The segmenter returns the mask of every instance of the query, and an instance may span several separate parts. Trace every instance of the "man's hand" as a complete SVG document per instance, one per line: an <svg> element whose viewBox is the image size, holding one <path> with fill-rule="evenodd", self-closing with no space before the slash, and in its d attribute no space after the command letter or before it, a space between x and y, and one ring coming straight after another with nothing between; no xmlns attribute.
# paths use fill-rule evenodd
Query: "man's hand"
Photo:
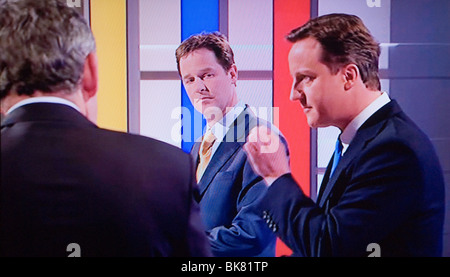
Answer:
<svg viewBox="0 0 450 277"><path fill-rule="evenodd" d="M278 178L283 175L290 172L289 159L286 152L286 147L280 140L279 136L266 127L262 126L261 127L257 127L251 130L248 137L248 142L244 145L244 149L247 155L251 165L256 174L261 175L269 186Z"/></svg>

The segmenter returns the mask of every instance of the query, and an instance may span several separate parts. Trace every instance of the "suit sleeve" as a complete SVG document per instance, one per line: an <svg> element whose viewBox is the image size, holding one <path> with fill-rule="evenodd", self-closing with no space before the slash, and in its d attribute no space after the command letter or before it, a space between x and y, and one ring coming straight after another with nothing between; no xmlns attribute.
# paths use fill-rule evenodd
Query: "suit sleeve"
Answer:
<svg viewBox="0 0 450 277"><path fill-rule="evenodd" d="M207 231L213 253L215 256L230 257L236 256L240 257L251 256L257 256L263 253L266 255L270 252L273 257L274 253L276 237L266 225L264 221L259 214L256 208L257 203L261 200L268 189L262 178L254 173L249 163L245 162L243 173L242 187L236 204L237 214L233 219L231 225L227 226L218 226Z"/></svg>
<svg viewBox="0 0 450 277"><path fill-rule="evenodd" d="M277 235L293 250L294 254L301 256L358 256L367 255L366 249L368 244L379 241L398 227L402 220L408 216L419 196L421 187L421 166L413 151L400 142L386 142L364 151L356 161L339 176L341 191L337 193L337 199L332 199L336 202L331 208L320 207L304 194L290 174L286 174L275 181L269 189L267 194L259 206L261 213L271 222L277 226Z"/></svg>
<svg viewBox="0 0 450 277"><path fill-rule="evenodd" d="M261 176L258 176L253 170L244 153L245 162L243 168L242 186L239 195L237 203L237 214L234 218L230 226L219 226L207 231L214 255L219 256L275 256L275 251L276 237L272 230L275 226L271 225L267 226L266 219L261 217L261 213L258 209L258 205L267 192L267 185ZM283 135L277 131L283 144L285 145L287 157L289 155L288 145ZM268 125L272 128L274 126Z"/></svg>

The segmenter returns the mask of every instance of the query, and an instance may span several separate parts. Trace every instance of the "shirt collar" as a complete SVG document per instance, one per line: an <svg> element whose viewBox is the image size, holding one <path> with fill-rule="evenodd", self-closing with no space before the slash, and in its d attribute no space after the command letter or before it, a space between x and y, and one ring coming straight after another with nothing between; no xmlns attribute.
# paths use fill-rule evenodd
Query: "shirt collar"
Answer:
<svg viewBox="0 0 450 277"><path fill-rule="evenodd" d="M20 101L14 105L8 110L6 114L10 113L14 110L25 105L36 103L50 103L63 104L71 107L77 110L78 111L80 111L78 107L72 102L68 100L59 97L49 96L41 96L39 97L33 97Z"/></svg>
<svg viewBox="0 0 450 277"><path fill-rule="evenodd" d="M225 136L238 116L240 115L245 108L245 104L241 101L239 101L233 108L229 110L223 118L217 122L210 128L209 127L207 131L211 131L217 139L218 142L222 141Z"/></svg>
<svg viewBox="0 0 450 277"><path fill-rule="evenodd" d="M376 112L386 104L390 102L390 99L387 93L384 92L378 97L368 106L359 114L353 119L343 131L340 136L343 145L343 149L342 153L344 153L348 147L350 143L356 134L357 131L364 123L368 119Z"/></svg>

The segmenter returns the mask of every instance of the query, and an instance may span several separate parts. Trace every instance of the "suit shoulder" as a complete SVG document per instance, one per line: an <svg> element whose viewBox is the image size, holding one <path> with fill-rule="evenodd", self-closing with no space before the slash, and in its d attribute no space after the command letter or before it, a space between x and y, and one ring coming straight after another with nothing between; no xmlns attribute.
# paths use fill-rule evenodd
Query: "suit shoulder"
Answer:
<svg viewBox="0 0 450 277"><path fill-rule="evenodd" d="M388 118L375 136L367 142L367 147L360 157L360 159L373 159L374 156L381 157L391 157L391 160L403 160L409 164L414 164L419 168L423 167L432 168L440 168L439 159L432 143L426 134L407 116L403 113L398 114L398 115Z"/></svg>
<svg viewBox="0 0 450 277"><path fill-rule="evenodd" d="M385 126L377 137L378 141L392 142L414 150L421 149L427 149L432 146L431 142L428 136L404 113L400 113L400 114L391 118L387 120Z"/></svg>
<svg viewBox="0 0 450 277"><path fill-rule="evenodd" d="M143 156L147 156L152 159L160 158L167 159L172 159L173 162L180 163L188 163L191 156L175 146L156 139L139 135L115 131L103 129L98 129L100 136L104 140L99 143L109 143L114 148L120 148L122 152L127 151L134 155Z"/></svg>
<svg viewBox="0 0 450 277"><path fill-rule="evenodd" d="M260 117L255 116L257 115L252 114L250 118L250 130L256 127L266 127L279 136L283 137L284 139L284 136L280 130L273 124L269 121Z"/></svg>

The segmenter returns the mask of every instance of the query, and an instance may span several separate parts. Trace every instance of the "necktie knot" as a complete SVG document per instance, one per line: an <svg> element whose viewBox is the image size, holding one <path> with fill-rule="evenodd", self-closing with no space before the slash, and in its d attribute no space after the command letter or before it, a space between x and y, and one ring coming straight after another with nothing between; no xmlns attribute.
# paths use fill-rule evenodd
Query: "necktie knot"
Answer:
<svg viewBox="0 0 450 277"><path fill-rule="evenodd" d="M208 132L204 137L201 146L200 151L200 155L206 155L209 150L210 150L216 139L216 138L212 132Z"/></svg>

